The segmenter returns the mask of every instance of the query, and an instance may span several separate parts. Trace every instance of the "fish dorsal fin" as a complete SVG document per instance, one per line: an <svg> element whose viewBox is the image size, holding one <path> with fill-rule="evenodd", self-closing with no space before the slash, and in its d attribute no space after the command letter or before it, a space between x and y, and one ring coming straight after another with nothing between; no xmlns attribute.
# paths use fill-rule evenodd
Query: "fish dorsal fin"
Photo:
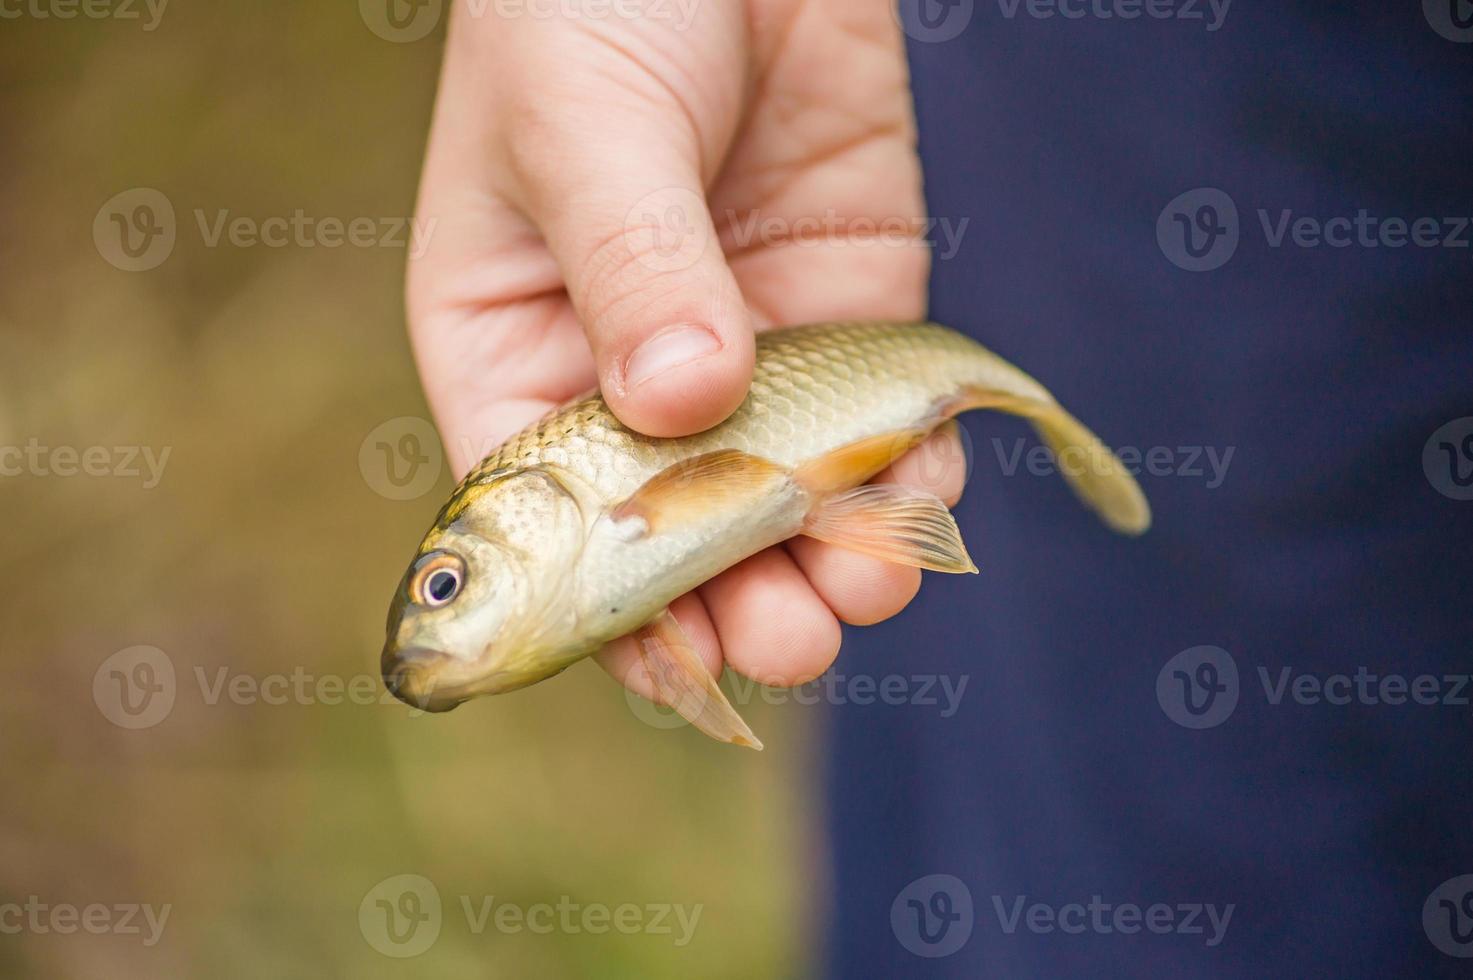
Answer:
<svg viewBox="0 0 1473 980"><path fill-rule="evenodd" d="M760 750L764 747L729 702L695 650L683 628L668 609L634 634L641 660L654 686L658 699L703 733L719 741Z"/></svg>
<svg viewBox="0 0 1473 980"><path fill-rule="evenodd" d="M680 461L659 472L628 498L614 507L609 514L615 521L637 516L646 522L650 533L709 517L714 508L769 492L791 478L791 471L771 461L736 450L719 450Z"/></svg>
<svg viewBox="0 0 1473 980"><path fill-rule="evenodd" d="M807 517L801 533L810 537L899 564L950 573L976 573L951 512L940 499L922 490L889 483L867 485L822 500Z"/></svg>

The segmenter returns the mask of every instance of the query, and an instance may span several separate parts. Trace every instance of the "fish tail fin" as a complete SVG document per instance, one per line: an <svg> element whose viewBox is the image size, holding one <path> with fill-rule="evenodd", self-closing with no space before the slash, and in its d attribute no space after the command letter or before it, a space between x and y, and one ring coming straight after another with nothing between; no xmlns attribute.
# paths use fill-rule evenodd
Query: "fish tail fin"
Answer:
<svg viewBox="0 0 1473 980"><path fill-rule="evenodd" d="M970 409L993 409L1024 417L1031 422L1041 439L1053 452L1059 469L1083 503L1096 512L1109 527L1122 534L1141 535L1152 524L1150 507L1138 483L1111 450L1092 432L1061 406L1027 375L1013 369L1026 384L1027 395L985 385L964 385L959 395L945 406L944 413L948 417Z"/></svg>

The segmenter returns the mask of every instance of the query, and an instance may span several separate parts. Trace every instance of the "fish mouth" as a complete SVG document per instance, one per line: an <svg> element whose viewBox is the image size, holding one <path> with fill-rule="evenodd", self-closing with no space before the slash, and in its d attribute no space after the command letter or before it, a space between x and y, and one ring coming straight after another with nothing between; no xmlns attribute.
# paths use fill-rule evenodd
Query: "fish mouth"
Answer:
<svg viewBox="0 0 1473 980"><path fill-rule="evenodd" d="M388 689L395 697L414 708L433 713L442 713L450 711L465 701L465 697L443 681L442 675L453 663L453 658L443 652L426 648L412 647L397 649L391 645L386 646L381 656L381 668L383 680Z"/></svg>

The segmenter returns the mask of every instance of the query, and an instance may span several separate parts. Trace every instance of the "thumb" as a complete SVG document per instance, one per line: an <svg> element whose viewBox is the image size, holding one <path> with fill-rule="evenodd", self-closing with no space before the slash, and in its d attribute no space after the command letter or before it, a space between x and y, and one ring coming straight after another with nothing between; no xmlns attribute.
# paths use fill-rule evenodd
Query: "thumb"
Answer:
<svg viewBox="0 0 1473 980"><path fill-rule="evenodd" d="M530 169L524 156L517 169L523 177L524 205L555 257L594 354L601 391L614 414L629 427L656 437L682 436L709 428L725 418L744 400L753 375L754 345L752 320L718 241L701 182L697 149L685 153L667 133L637 133L624 126L616 136L605 127L594 139L583 133L575 144L557 147Z"/></svg>

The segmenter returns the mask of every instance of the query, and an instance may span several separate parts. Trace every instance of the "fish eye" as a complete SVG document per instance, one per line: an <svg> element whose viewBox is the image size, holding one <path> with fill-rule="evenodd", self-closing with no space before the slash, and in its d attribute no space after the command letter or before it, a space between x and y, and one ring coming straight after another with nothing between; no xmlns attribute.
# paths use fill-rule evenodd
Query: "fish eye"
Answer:
<svg viewBox="0 0 1473 980"><path fill-rule="evenodd" d="M457 556L448 552L436 552L422 559L411 580L410 587L411 598L418 604L430 607L438 607L447 604L459 594L465 578L465 569L462 560Z"/></svg>
<svg viewBox="0 0 1473 980"><path fill-rule="evenodd" d="M448 601L455 595L459 588L459 575L453 571L448 569L438 569L429 576L426 582L425 592L428 600L433 604L440 604Z"/></svg>

